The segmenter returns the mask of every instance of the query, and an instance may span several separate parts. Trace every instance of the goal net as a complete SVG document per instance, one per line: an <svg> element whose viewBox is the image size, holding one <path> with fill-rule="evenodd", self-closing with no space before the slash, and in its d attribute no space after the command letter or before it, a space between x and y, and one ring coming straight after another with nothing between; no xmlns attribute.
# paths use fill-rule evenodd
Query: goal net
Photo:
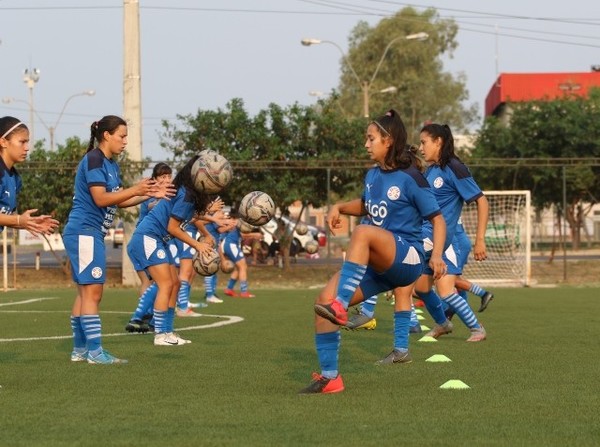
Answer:
<svg viewBox="0 0 600 447"><path fill-rule="evenodd" d="M471 254L463 272L464 277L470 281L485 284L518 285L530 286L531 264L531 214L530 191L522 190L512 191L483 191L489 203L489 218L485 238L488 257L486 261L476 262ZM473 244L475 239L477 220L477 206L475 202L464 206L461 217L463 225Z"/></svg>

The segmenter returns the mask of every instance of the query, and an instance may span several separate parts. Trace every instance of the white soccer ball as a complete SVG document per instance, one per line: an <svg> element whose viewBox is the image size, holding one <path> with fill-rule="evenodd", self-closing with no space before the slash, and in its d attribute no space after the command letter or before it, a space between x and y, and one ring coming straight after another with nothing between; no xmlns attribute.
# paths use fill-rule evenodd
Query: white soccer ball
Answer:
<svg viewBox="0 0 600 447"><path fill-rule="evenodd" d="M308 227L305 223L301 222L298 222L295 230L298 235L305 235L308 231Z"/></svg>
<svg viewBox="0 0 600 447"><path fill-rule="evenodd" d="M230 182L233 176L233 171L228 160L218 153L212 150L204 150L199 153L199 156L192 166L191 171L192 182L197 190L209 194L216 194L223 190Z"/></svg>
<svg viewBox="0 0 600 447"><path fill-rule="evenodd" d="M219 269L221 261L219 254L216 249L212 249L211 251L201 254L197 252L193 255L193 267L197 273L203 276L210 276L216 273Z"/></svg>
<svg viewBox="0 0 600 447"><path fill-rule="evenodd" d="M267 193L260 191L253 191L244 196L240 203L238 210L241 219L253 226L260 226L265 224L273 218L275 211L275 205L271 197Z"/></svg>
<svg viewBox="0 0 600 447"><path fill-rule="evenodd" d="M304 247L306 252L310 254L313 254L317 252L319 248L319 245L317 241L310 241L306 243L305 247Z"/></svg>

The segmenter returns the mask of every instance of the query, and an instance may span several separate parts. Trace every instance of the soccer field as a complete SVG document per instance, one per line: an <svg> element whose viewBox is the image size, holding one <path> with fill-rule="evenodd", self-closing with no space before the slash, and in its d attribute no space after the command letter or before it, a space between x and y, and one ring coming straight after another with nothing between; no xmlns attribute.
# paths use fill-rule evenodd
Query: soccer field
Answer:
<svg viewBox="0 0 600 447"><path fill-rule="evenodd" d="M134 446L266 446L363 445L591 446L600 443L600 364L598 360L600 333L600 301L598 288L553 288L545 289L496 289L496 299L480 317L490 336L485 343L467 344L468 330L457 321L454 333L435 342L419 342L420 334L411 335L412 364L377 366L373 363L392 349L393 308L382 298L377 310L378 325L375 331L343 332L340 368L347 389L341 394L299 396L297 392L309 383L312 371L318 371L313 335L313 312L314 290L255 290L257 298L244 300L230 299L202 310L204 318L176 318L176 329L194 343L176 347L154 347L151 335L125 334L123 329L137 301L133 289L107 289L101 308L105 348L130 362L126 365L92 365L69 362L71 346L69 317L74 291L69 289L9 292L0 296L0 446L68 446L75 445ZM449 380L461 380L470 388L461 390L439 388ZM436 353L448 357L452 362L426 362ZM432 326L431 317L425 312L423 324Z"/></svg>

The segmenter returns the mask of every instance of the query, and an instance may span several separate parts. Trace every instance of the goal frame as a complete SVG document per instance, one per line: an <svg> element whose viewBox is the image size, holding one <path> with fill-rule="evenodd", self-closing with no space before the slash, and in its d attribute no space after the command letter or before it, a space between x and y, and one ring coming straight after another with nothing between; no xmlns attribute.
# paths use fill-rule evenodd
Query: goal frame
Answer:
<svg viewBox="0 0 600 447"><path fill-rule="evenodd" d="M495 239L501 242L497 245L486 242L488 257L486 261L478 262L474 260L472 254L469 255L469 260L463 271L465 279L475 283L487 285L523 286L527 287L531 285L531 235L532 231L531 192L527 190L483 191L490 204L490 208L486 238ZM472 218L476 204L464 205L461 217L466 232L473 244L476 228ZM517 208L511 212L503 215L492 215L495 211L495 202L507 200L509 196L514 196L517 201ZM494 272L494 263L497 267Z"/></svg>

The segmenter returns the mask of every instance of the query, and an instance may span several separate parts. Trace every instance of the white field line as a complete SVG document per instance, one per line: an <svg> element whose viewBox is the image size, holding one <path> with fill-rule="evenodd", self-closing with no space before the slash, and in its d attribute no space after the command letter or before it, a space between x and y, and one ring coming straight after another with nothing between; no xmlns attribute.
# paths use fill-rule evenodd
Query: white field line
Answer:
<svg viewBox="0 0 600 447"><path fill-rule="evenodd" d="M214 328L242 322L244 318L237 316L223 315L201 314L203 316L195 318L200 318L204 317L222 319L222 321L207 324L192 326L181 328L177 328L177 332ZM54 340L71 339L73 335L61 335L57 336L38 337L20 338L10 338L0 339L0 343L27 341ZM6 311L2 310L0 313L63 313L70 314L70 311ZM145 334L135 334L123 332L124 333L115 333L107 334L103 333L101 337L133 336L142 335ZM112 311L105 311L101 314L129 314L132 312Z"/></svg>
<svg viewBox="0 0 600 447"><path fill-rule="evenodd" d="M48 300L58 299L58 297L42 297L40 298L28 299L28 300L12 302L4 303L0 303L0 307L24 304L28 304L41 301Z"/></svg>

